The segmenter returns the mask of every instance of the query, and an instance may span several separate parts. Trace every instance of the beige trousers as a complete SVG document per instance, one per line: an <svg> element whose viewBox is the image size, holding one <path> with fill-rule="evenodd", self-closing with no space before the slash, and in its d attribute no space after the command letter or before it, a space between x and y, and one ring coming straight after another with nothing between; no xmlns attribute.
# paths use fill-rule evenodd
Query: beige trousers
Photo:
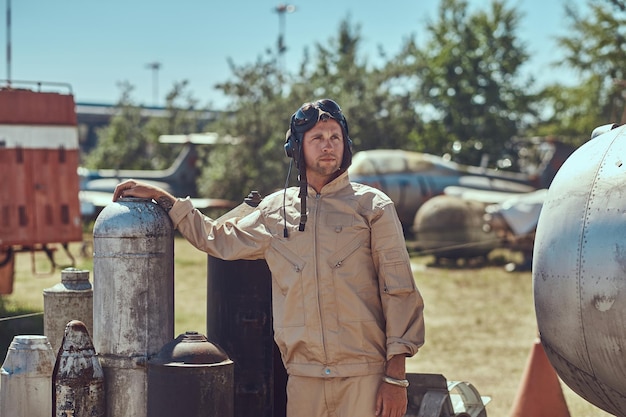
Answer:
<svg viewBox="0 0 626 417"><path fill-rule="evenodd" d="M324 378L289 376L287 384L287 417L375 417L375 408L376 394L381 383L381 374L341 378Z"/></svg>

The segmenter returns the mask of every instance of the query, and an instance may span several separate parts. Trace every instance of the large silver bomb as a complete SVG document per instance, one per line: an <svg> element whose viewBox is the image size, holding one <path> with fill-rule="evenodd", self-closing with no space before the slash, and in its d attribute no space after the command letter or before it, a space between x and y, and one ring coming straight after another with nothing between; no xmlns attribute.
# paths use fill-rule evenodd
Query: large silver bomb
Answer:
<svg viewBox="0 0 626 417"><path fill-rule="evenodd" d="M104 371L107 411L107 416L123 417L121 416L147 417L147 361L153 355L157 354L163 345L172 340L174 331L173 229L169 216L158 206L147 199L125 198L108 205L99 215L94 225L94 344Z"/></svg>
<svg viewBox="0 0 626 417"><path fill-rule="evenodd" d="M533 256L533 282L536 314L542 343L550 361L564 382L586 400L608 412L620 416L626 416L626 127L620 127L593 139L573 153L558 172L547 194L538 223Z"/></svg>

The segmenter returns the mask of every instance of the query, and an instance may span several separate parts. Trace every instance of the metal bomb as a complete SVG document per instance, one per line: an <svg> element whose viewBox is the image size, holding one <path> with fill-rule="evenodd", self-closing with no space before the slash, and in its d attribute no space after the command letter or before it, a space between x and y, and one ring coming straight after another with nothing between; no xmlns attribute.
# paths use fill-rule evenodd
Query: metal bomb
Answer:
<svg viewBox="0 0 626 417"><path fill-rule="evenodd" d="M622 126L592 139L573 153L560 169L550 187L540 215L534 244L533 267L533 284L536 315L542 343L550 361L563 381L574 391L591 403L612 414L626 417L626 274L626 160L626 126Z"/></svg>
<svg viewBox="0 0 626 417"><path fill-rule="evenodd" d="M55 360L55 356L46 336L38 335L15 336L9 348L0 373L0 415L8 417L50 417L52 409L51 402L52 382L52 374Z"/></svg>
<svg viewBox="0 0 626 417"><path fill-rule="evenodd" d="M57 417L78 416L103 417L105 413L104 378L103 371L97 357L90 337L85 324L77 320L73 320L67 324L57 357L53 374L53 415Z"/></svg>
<svg viewBox="0 0 626 417"><path fill-rule="evenodd" d="M105 376L105 391L108 417L147 417L147 363L149 358L158 353L163 345L172 340L174 332L174 301L173 228L168 215L150 200L134 198L123 198L103 208L94 225L94 335L93 339Z"/></svg>

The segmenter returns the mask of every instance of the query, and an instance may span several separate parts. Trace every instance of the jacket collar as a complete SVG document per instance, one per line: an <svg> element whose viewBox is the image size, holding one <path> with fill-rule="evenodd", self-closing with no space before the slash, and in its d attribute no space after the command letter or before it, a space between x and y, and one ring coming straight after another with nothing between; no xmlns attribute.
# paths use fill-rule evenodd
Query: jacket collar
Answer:
<svg viewBox="0 0 626 417"><path fill-rule="evenodd" d="M350 181L349 179L348 172L344 171L337 177L324 186L321 190L319 194L323 195L332 193L337 191L349 185ZM309 185L308 188L308 194L314 196L318 194L315 189Z"/></svg>

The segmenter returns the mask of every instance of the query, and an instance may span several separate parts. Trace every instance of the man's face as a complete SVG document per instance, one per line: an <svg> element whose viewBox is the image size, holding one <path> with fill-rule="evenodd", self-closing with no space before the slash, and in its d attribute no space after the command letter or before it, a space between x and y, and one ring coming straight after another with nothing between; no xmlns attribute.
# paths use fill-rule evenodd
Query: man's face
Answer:
<svg viewBox="0 0 626 417"><path fill-rule="evenodd" d="M336 121L332 119L319 120L315 126L304 134L303 145L304 158L308 177L312 174L322 177L330 177L340 169L343 157L344 147L343 133L340 124Z"/></svg>

